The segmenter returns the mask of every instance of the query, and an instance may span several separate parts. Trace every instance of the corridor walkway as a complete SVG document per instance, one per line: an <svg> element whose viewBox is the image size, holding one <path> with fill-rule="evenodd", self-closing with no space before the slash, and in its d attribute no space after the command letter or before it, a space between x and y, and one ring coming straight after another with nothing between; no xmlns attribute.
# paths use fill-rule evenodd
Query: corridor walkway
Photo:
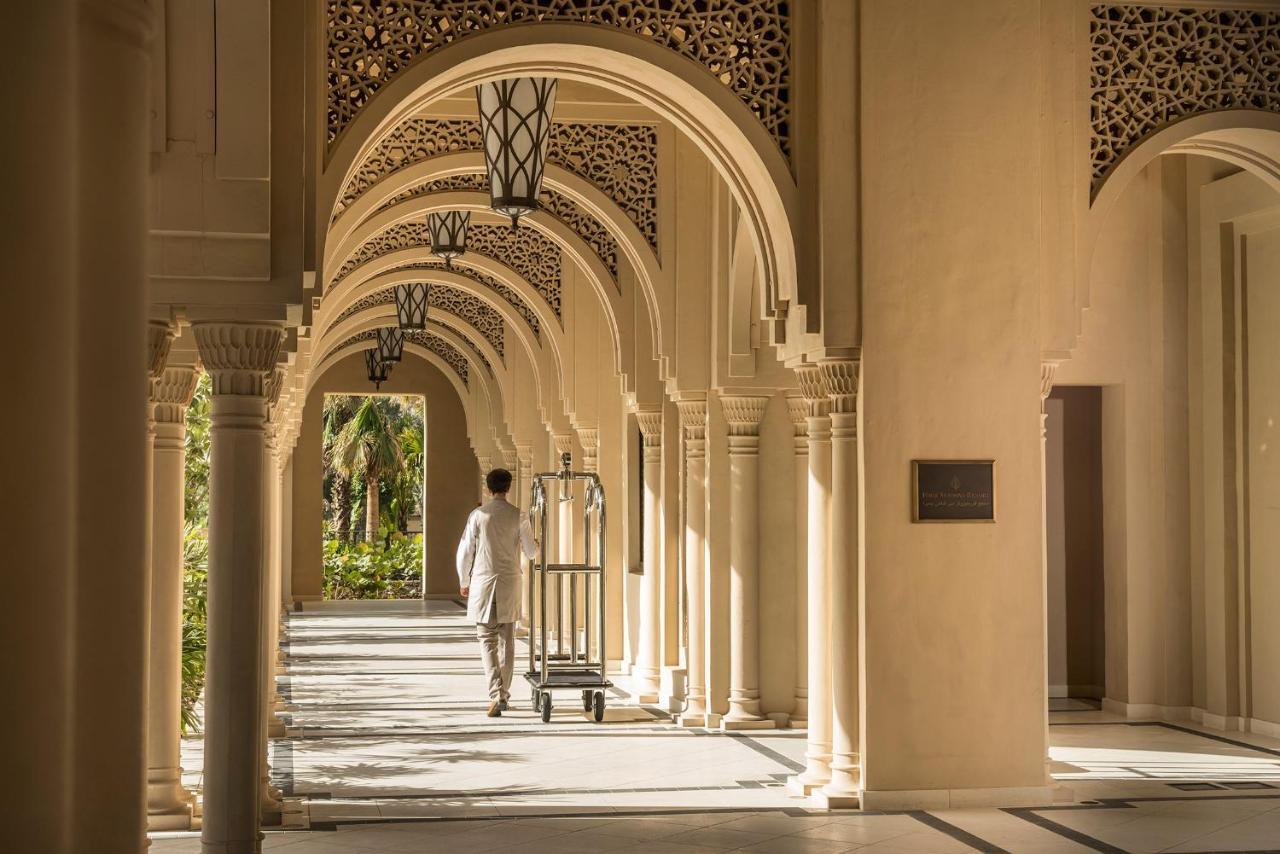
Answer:
<svg viewBox="0 0 1280 854"><path fill-rule="evenodd" d="M1259 851L1280 849L1280 741L1253 735L1207 733L1189 725L1131 722L1072 703L1051 714L1052 771L1060 786L1060 806L1034 810L958 809L892 813L816 812L789 796L781 782L801 765L804 732L786 731L731 736L676 729L661 711L628 706L620 690L610 700L624 719L597 725L584 719L568 692L546 726L532 714L522 681L512 691L517 708L496 720L487 718L476 641L461 607L453 602L418 603L322 603L290 616L286 645L289 667L279 686L289 702L288 738L273 740L273 779L289 798L299 799L301 828L269 830L263 847L298 854L373 854L377 852L707 852L741 850L780 854L851 851ZM152 840L156 852L198 852L200 841L191 834L158 834ZM189 785L200 785L198 740L183 751Z"/></svg>

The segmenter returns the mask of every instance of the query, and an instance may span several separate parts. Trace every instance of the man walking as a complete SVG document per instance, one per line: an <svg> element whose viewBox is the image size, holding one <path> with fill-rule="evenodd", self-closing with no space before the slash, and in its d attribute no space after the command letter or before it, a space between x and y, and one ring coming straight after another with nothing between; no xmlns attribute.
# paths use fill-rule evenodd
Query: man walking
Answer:
<svg viewBox="0 0 1280 854"><path fill-rule="evenodd" d="M492 499L471 513L457 552L457 566L461 594L468 599L468 618L476 623L489 690L488 717L499 717L508 706L514 661L514 624L519 617L519 597L521 584L520 553L528 560L535 556L536 548L531 525L507 499L513 476L508 470L497 468L486 474L486 487Z"/></svg>

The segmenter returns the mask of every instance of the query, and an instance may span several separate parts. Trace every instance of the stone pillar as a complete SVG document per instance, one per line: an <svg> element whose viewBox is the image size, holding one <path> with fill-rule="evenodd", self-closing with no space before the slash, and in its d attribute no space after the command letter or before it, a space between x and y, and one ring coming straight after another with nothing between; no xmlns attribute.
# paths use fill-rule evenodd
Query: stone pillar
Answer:
<svg viewBox="0 0 1280 854"><path fill-rule="evenodd" d="M821 376L831 402L831 583L832 703L833 707L831 779L820 791L820 801L830 808L858 805L861 787L861 772L859 750L859 648L860 644L859 603L859 489L857 441L857 406L859 363L849 360L832 360L820 363Z"/></svg>
<svg viewBox="0 0 1280 854"><path fill-rule="evenodd" d="M150 600L149 677L148 694L147 807L149 831L190 830L194 795L182 787L180 760L182 680L182 638L184 563L185 416L197 384L198 372L194 366L169 366L151 385L151 402L153 407L154 443L152 454L152 578Z"/></svg>
<svg viewBox="0 0 1280 854"><path fill-rule="evenodd" d="M277 556L279 552L278 523L279 486L278 457L279 424L268 419L264 424L264 451L263 460L264 482L262 516L266 525L263 558L262 643L260 670L263 721L260 737L261 764L260 781L262 823L274 825L280 822L282 793L270 783L270 738L285 736L284 723L275 713L278 698L275 679L278 656L279 616L279 581ZM268 412L277 407L284 380L284 369L278 364L268 377L267 390Z"/></svg>
<svg viewBox="0 0 1280 854"><path fill-rule="evenodd" d="M583 454L580 470L589 473L598 474L599 429L590 427L575 428ZM593 536L587 544L582 524L583 505L579 504L576 512L579 519L575 535L582 551L580 558L582 562L604 565L604 556L596 554L597 542ZM595 651L586 647L586 603L589 596L594 596L597 582L593 580L589 582L580 582L578 613L579 628L582 629L583 643L582 648L589 656ZM592 625L591 629L593 644L599 644L602 639L595 637L596 625ZM592 609L593 624L596 617L595 610L596 606L593 602ZM580 500L585 502L585 489Z"/></svg>
<svg viewBox="0 0 1280 854"><path fill-rule="evenodd" d="M704 398L677 401L680 418L685 459L684 540L687 629L686 661L687 675L687 695L685 709L679 720L682 726L702 727L707 725L706 683L705 574L706 500L706 445L707 403Z"/></svg>
<svg viewBox="0 0 1280 854"><path fill-rule="evenodd" d="M789 722L791 728L805 728L808 721L808 657L807 540L806 536L808 520L808 431L807 427L808 403L799 391L787 395L788 411L793 425L794 445L794 526L795 545L794 554L796 681L795 701Z"/></svg>
<svg viewBox="0 0 1280 854"><path fill-rule="evenodd" d="M768 397L748 396L726 396L721 399L728 430L730 477L730 685L729 710L720 723L725 730L774 728L775 722L762 716L760 706L759 679L758 565L759 501L758 469L759 426L768 402Z"/></svg>
<svg viewBox="0 0 1280 854"><path fill-rule="evenodd" d="M1041 362L1040 414L1040 465L1041 487L1041 529L1042 587L1045 599L1043 603L1044 613L1047 613L1048 569L1047 490L1047 471L1046 456L1047 434L1047 417L1046 402L1052 390L1057 368L1060 362L1056 360L1048 360ZM1049 705L1047 701L1044 705L1044 730L1045 734L1044 755L1045 785L1054 785L1051 773L1051 759L1049 755ZM1048 674L1048 620L1044 619L1043 624L1044 631L1043 644L1045 656L1045 673Z"/></svg>
<svg viewBox="0 0 1280 854"><path fill-rule="evenodd" d="M492 468L490 456L477 456L479 467L479 494L478 503L482 503L488 499L486 479L488 473Z"/></svg>
<svg viewBox="0 0 1280 854"><path fill-rule="evenodd" d="M146 0L107 0L75 4L75 36L59 50L75 54L76 153L66 161L48 161L44 172L71 170L77 182L77 201L62 244L47 246L48 253L72 253L78 260L76 306L67 316L76 322L69 335L46 334L46 345L22 354L15 369L42 372L47 351L63 345L76 353L74 431L63 449L76 463L73 488L77 504L69 516L45 518L43 525L72 524L75 535L73 601L73 707L59 711L72 720L69 812L70 846L74 851L139 851L145 847L147 686L151 543L148 538L147 368L147 349L147 253L149 116L152 73L149 43L154 27L154 11ZM52 322L49 310L7 319L14 325ZM40 277L23 283L6 275L3 288L39 287ZM27 738L45 737L39 729L26 734ZM11 128L11 133L32 133L28 128Z"/></svg>
<svg viewBox="0 0 1280 854"><path fill-rule="evenodd" d="M632 691L635 702L645 704L658 703L660 687L661 642L660 625L661 510L662 412L661 407L636 411L636 417L643 441L643 529L642 533L643 553L639 612L639 638L636 661L632 669Z"/></svg>
<svg viewBox="0 0 1280 854"><path fill-rule="evenodd" d="M523 516L527 517L530 509L530 493L533 475L532 446L525 444L517 445L517 454L520 489L517 499ZM520 633L527 635L530 623L529 602L529 587L533 582L530 572L529 562L521 556L522 589L521 594L521 619L517 628Z"/></svg>
<svg viewBox="0 0 1280 854"><path fill-rule="evenodd" d="M805 771L788 781L789 788L797 794L806 795L823 786L830 780L832 702L831 697L830 571L829 567L831 456L830 404L819 368L812 364L795 369L807 409L806 425L808 470L807 474L806 589L807 604L808 722Z"/></svg>
<svg viewBox="0 0 1280 854"><path fill-rule="evenodd" d="M261 795L261 731L263 724L262 667L266 529L262 519L268 377L275 365L282 338L281 327L267 324L201 322L192 326L202 359L212 378L210 504L209 524L208 657L206 690L204 796L202 847L204 854L256 854L260 849L258 826Z"/></svg>
<svg viewBox="0 0 1280 854"><path fill-rule="evenodd" d="M557 526L556 543L556 560L561 563L574 563L575 545L573 518L575 502L561 500L564 496L557 487L554 500L555 517ZM553 577L553 584L560 603L559 619L555 624L559 650L567 654L570 647L570 638L575 628L571 618L570 584L566 576L558 575ZM552 434L556 455L554 469L560 470L562 456L567 453L572 454L573 446L573 435L569 433Z"/></svg>

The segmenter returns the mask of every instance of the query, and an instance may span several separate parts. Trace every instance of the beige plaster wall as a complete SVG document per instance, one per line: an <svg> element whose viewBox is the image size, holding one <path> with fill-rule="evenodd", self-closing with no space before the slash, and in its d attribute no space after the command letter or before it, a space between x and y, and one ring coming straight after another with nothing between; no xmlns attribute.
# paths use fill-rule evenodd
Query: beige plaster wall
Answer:
<svg viewBox="0 0 1280 854"><path fill-rule="evenodd" d="M1039 6L1015 2L939 3L863 3L862 122L862 192L863 370L861 447L865 472L863 614L862 757L867 792L1038 787L1045 785L1045 676L1040 483L1038 293L1040 270L1040 170L1027 142L1038 134ZM995 524L911 524L911 459L996 459L998 504ZM828 271L824 287L850 287L839 271ZM857 525L857 519L834 519L832 525Z"/></svg>
<svg viewBox="0 0 1280 854"><path fill-rule="evenodd" d="M430 594L457 594L454 554L467 517L476 504L478 462L469 445L463 404L452 384L437 367L407 351L404 358L381 389L386 394L418 394L425 397L426 427L426 506L424 516L425 593ZM318 379L308 394L301 432L293 456L292 592L296 600L315 600L322 596L322 501L321 416L325 394L368 394L373 390L365 374L362 352L343 358Z"/></svg>

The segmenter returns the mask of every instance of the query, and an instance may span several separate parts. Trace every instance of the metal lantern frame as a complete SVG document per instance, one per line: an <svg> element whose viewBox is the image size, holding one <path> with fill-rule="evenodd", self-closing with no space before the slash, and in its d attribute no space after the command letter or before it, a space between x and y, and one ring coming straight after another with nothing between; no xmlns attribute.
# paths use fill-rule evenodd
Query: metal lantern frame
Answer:
<svg viewBox="0 0 1280 854"><path fill-rule="evenodd" d="M433 254L445 260L446 266L450 268L452 259L463 255L466 250L470 213L466 211L447 211L428 213L427 222Z"/></svg>
<svg viewBox="0 0 1280 854"><path fill-rule="evenodd" d="M536 78L528 77L498 80L480 84L475 88L491 199L491 208L499 214L511 218L513 231L518 225L519 218L540 209L539 200L558 82L555 78Z"/></svg>
<svg viewBox="0 0 1280 854"><path fill-rule="evenodd" d="M390 370L390 364L381 360L380 356L376 348L364 350L368 380L374 384L376 390L380 390L381 383L387 381Z"/></svg>
<svg viewBox="0 0 1280 854"><path fill-rule="evenodd" d="M405 338L404 331L397 327L385 327L377 329L377 351L380 360L385 363L399 363L402 359L403 349Z"/></svg>
<svg viewBox="0 0 1280 854"><path fill-rule="evenodd" d="M422 330L426 328L429 288L427 283L408 283L395 286L395 298L398 324L401 330Z"/></svg>

